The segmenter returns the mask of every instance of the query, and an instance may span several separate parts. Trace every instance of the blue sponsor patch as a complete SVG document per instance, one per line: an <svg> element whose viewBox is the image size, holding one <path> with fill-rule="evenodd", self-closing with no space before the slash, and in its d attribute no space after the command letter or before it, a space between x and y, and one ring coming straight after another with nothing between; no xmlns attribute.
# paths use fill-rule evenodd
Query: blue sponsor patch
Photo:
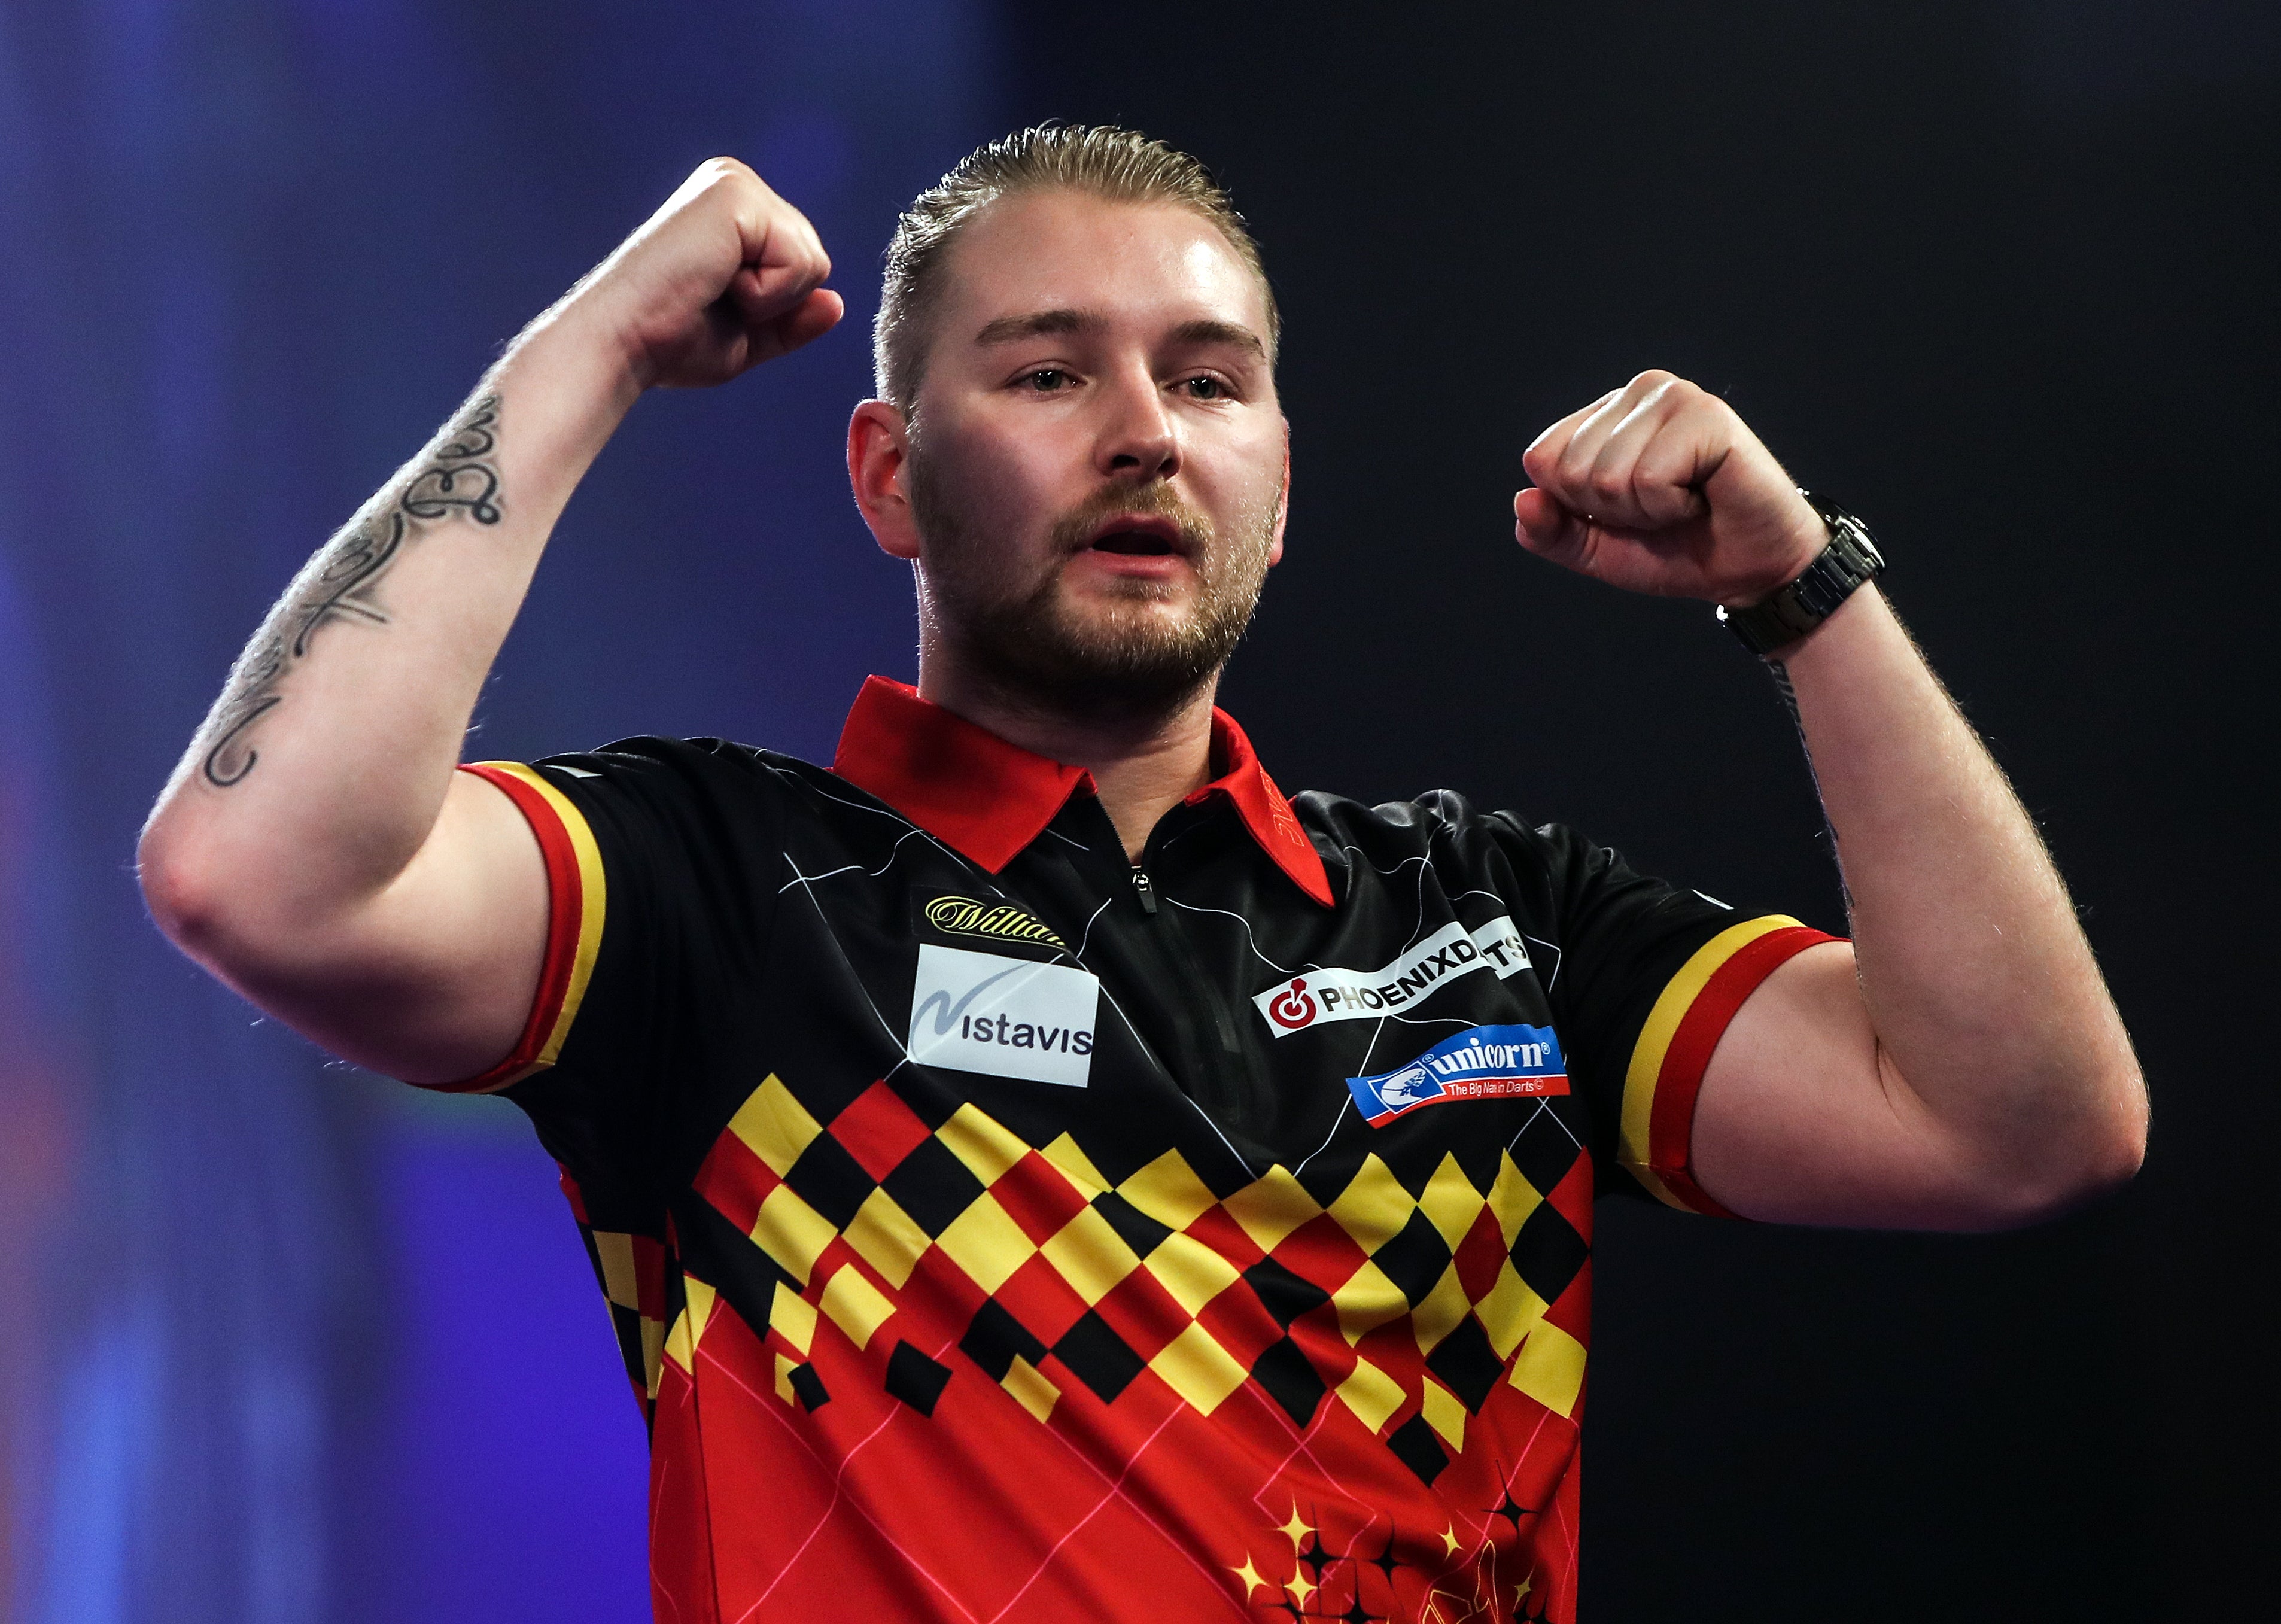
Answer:
<svg viewBox="0 0 2281 1624"><path fill-rule="evenodd" d="M1565 1060L1552 1027L1522 1025L1478 1026L1438 1043L1400 1068L1372 1077L1347 1079L1347 1083L1365 1121L1376 1127L1421 1106L1449 1101L1565 1095L1570 1092Z"/></svg>

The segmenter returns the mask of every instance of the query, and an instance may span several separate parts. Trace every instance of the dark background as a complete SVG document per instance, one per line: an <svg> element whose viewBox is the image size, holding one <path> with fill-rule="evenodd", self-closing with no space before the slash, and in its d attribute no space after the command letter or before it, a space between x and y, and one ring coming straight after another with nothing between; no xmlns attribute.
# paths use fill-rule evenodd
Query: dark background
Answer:
<svg viewBox="0 0 2281 1624"><path fill-rule="evenodd" d="M1226 692L1283 785L1391 798L1439 785L1578 826L1688 885L1836 926L1840 905L1805 768L1767 681L1698 606L1628 599L1528 560L1509 538L1520 450L1542 426L1651 365L1721 391L1802 480L1865 514L1893 557L1890 592L2053 841L2146 1062L2157 1106L2148 1169L2119 1199L2026 1234L1959 1240L1765 1231L1605 1203L1600 1218L1583 1603L1591 1623L2238 1617L2271 1590L2266 1152L2277 1135L2262 762L2271 723L2281 13L2253 0L1982 0L1982 4L1062 7L1025 0L722 0L636 9L597 0L35 0L0 11L0 1612L25 1624L600 1624L644 1615L641 1430L551 1168L511 1107L429 1100L340 1070L213 986L150 932L128 867L136 825L242 641L296 566L450 411L499 345L713 152L746 156L818 222L852 306L849 329L724 391L646 400L575 499L479 713L475 755L524 757L640 731L724 734L822 756L863 672L911 673L909 578L872 548L847 499L838 453L893 211L978 140L1042 116L1136 123L1214 164L1257 227L1287 318L1283 385L1297 457L1290 547Z"/></svg>
<svg viewBox="0 0 2281 1624"><path fill-rule="evenodd" d="M1770 685L1698 605L1632 600L1532 561L1509 542L1519 452L1543 426L1651 365L1722 393L1802 481L1865 514L1888 545L1891 593L2055 847L2143 1056L2156 1101L2150 1163L2128 1195L2053 1226L1990 1240L1746 1230L1603 1202L1586 1491L1584 1607L1595 1620L2206 1618L2238 1613L2263 1587L2270 1521L2266 1154L2276 1127L2274 1063L2256 1032L2273 955L2259 924L2274 903L2262 762L2271 730L2277 391L2277 16L2269 8L1639 4L1304 8L1171 2L1135 15L1031 2L1018 8L1018 114L1129 122L1204 155L1256 226L1287 321L1282 388L1296 448L1289 550L1226 691L1281 781L1393 798L1439 785L1586 829L1657 871L1837 929L1843 916L1807 776Z"/></svg>

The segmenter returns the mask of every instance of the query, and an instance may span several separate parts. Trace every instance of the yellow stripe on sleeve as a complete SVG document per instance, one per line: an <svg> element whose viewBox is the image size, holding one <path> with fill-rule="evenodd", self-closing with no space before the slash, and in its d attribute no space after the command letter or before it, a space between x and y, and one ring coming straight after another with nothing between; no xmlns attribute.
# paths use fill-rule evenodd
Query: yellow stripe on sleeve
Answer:
<svg viewBox="0 0 2281 1624"><path fill-rule="evenodd" d="M1693 954L1659 994L1635 1042L1626 1075L1620 1124L1619 1161L1659 1202L1682 1210L1694 1210L1670 1190L1651 1167L1651 1129L1657 1088L1672 1041L1696 1000L1718 970L1751 943L1778 930L1798 928L1800 922L1785 916L1764 916L1745 920L1719 933Z"/></svg>
<svg viewBox="0 0 2281 1624"><path fill-rule="evenodd" d="M575 953L561 1006L529 1069L533 1071L553 1065L569 1032L589 983L598 955L606 914L606 882L597 842L581 811L541 773L522 762L496 762L480 764L511 775L530 786L556 815L576 858L580 883L580 914Z"/></svg>

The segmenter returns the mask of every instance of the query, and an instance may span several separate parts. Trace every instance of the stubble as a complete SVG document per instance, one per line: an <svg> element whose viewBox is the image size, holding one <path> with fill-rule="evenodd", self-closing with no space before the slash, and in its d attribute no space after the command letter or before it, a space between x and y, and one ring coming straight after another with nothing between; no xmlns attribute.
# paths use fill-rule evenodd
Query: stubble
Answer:
<svg viewBox="0 0 2281 1624"><path fill-rule="evenodd" d="M1113 483L1055 521L1043 576L1027 580L939 468L914 445L909 464L912 509L927 547L924 584L939 634L954 646L965 669L1017 704L1050 714L1127 722L1168 714L1191 700L1219 672L1239 643L1258 603L1274 534L1274 508L1241 514L1224 537L1171 486L1158 480ZM1187 614L1171 621L1152 607L1171 595L1166 584L1135 578L1114 584L1109 603L1082 614L1067 600L1062 569L1106 518L1126 514L1164 518L1179 529L1186 557L1199 578L1195 599Z"/></svg>

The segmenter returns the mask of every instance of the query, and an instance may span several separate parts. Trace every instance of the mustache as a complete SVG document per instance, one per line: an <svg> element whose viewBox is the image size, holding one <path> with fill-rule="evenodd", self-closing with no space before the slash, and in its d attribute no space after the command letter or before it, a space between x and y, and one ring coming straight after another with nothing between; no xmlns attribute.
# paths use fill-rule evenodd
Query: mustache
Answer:
<svg viewBox="0 0 2281 1624"><path fill-rule="evenodd" d="M1058 552L1075 552L1089 545L1096 530L1108 519L1127 515L1164 518L1178 527L1191 559L1201 559L1217 534L1210 522L1163 481L1154 480L1108 484L1055 520L1049 535Z"/></svg>

